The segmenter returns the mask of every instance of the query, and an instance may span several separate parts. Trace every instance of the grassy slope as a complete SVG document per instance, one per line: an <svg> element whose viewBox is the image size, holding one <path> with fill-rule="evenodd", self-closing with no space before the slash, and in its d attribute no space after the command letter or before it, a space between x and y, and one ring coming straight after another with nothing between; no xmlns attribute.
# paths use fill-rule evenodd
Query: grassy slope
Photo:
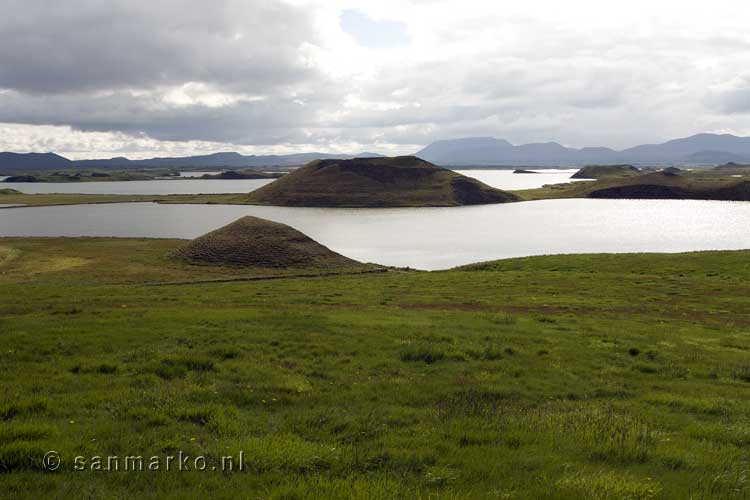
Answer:
<svg viewBox="0 0 750 500"><path fill-rule="evenodd" d="M548 499L747 498L750 433L750 338L750 252L701 253L677 255L590 255L515 259L448 272L351 276L237 283L144 287L136 283L213 276L219 270L167 264L162 255L177 244L175 240L0 239L0 331L4 340L0 360L0 469L0 491L11 497L64 496L170 498L499 498ZM171 454L177 450L214 457L244 449L249 472L114 473L67 472L73 454ZM67 460L59 473L38 473L32 461L53 448Z"/></svg>
<svg viewBox="0 0 750 500"><path fill-rule="evenodd" d="M540 188L513 192L523 200L600 197L605 198L659 198L682 199L709 199L750 201L750 184L744 179L706 173L678 175L665 175L661 173L646 174L622 178L606 178L591 182L579 182L544 186ZM654 189L658 190L659 195L654 195ZM668 190L670 194L664 195Z"/></svg>

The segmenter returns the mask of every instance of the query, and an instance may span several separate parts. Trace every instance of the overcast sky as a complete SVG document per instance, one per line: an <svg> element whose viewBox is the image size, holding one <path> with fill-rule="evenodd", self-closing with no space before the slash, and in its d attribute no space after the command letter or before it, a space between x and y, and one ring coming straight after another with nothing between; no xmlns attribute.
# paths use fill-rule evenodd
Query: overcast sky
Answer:
<svg viewBox="0 0 750 500"><path fill-rule="evenodd" d="M750 2L715 0L711 2L645 1L616 2L380 0L376 1L132 0L0 0L0 151L54 151L72 158L121 156L140 157L234 150L260 154L308 151L410 153L436 139L491 135L517 143L556 141L566 145L624 147L705 132L724 132L750 136Z"/></svg>

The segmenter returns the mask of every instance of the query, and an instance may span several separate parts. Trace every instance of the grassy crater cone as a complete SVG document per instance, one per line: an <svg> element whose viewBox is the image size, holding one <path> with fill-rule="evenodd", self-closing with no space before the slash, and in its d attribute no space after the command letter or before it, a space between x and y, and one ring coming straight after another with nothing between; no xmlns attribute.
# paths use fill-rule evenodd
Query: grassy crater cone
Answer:
<svg viewBox="0 0 750 500"><path fill-rule="evenodd" d="M519 200L515 195L489 186L477 180L437 166L413 156L403 156L390 158L357 158L349 160L316 160L249 194L247 199L250 203L266 205L328 207L402 207L425 206L450 206L501 203Z"/></svg>
<svg viewBox="0 0 750 500"><path fill-rule="evenodd" d="M364 265L332 251L300 232L286 225L250 216L246 216L226 226L194 239L171 253L170 257L198 264L244 267L283 268L350 268Z"/></svg>

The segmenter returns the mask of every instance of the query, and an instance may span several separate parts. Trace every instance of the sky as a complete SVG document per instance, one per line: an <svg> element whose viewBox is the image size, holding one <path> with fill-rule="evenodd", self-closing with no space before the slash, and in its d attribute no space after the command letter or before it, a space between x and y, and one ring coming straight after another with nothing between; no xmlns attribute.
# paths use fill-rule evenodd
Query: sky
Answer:
<svg viewBox="0 0 750 500"><path fill-rule="evenodd" d="M554 141L571 147L606 146L618 149L706 132L750 135L750 2L718 0L707 2L648 1L610 2L577 1L385 0L274 0L148 0L0 0L0 151L53 151L73 159L120 156L135 158L231 151L249 154L282 154L310 151L351 153L365 151L392 154L411 154L434 140L476 136L504 138L515 144Z"/></svg>

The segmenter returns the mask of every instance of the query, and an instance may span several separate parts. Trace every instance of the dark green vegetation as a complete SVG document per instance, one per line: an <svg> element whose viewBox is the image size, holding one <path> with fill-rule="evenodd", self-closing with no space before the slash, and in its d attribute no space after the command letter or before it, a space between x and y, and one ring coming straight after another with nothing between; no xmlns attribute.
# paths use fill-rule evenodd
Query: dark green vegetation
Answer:
<svg viewBox="0 0 750 500"><path fill-rule="evenodd" d="M22 194L18 191L13 189L7 188L2 188L4 189L0 189L0 195L15 195Z"/></svg>
<svg viewBox="0 0 750 500"><path fill-rule="evenodd" d="M0 239L0 371L0 489L5 497L176 498L436 498L599 499L748 498L750 488L745 475L750 463L750 337L750 252L719 252L672 255L593 255L528 258L481 264L450 272L343 275L304 279L156 286L141 286L147 282L188 281L237 275L238 269L188 265L164 257L180 240L83 239ZM209 457L209 472L70 472L73 455L174 455L178 452ZM211 472L219 457L245 451L246 472ZM39 460L47 450L58 450L64 461L58 473L42 473ZM246 269L247 276L271 271Z"/></svg>
<svg viewBox="0 0 750 500"><path fill-rule="evenodd" d="M726 200L746 201L750 200L750 182L742 180L712 179L705 179L660 172L628 179L627 181L607 186L595 186L587 195L592 198L626 198L679 199Z"/></svg>
<svg viewBox="0 0 750 500"><path fill-rule="evenodd" d="M112 172L90 171L71 171L69 172L37 173L16 175L6 178L3 182L12 183L32 183L41 182L62 183L95 182L134 181L152 180L159 179L166 177L175 178L179 178L177 173L166 171L116 171Z"/></svg>
<svg viewBox="0 0 750 500"><path fill-rule="evenodd" d="M653 199L685 199L708 200L750 201L750 181L740 178L717 174L713 171L695 172L686 172L663 171L622 178L606 178L593 182L580 182L545 186L541 188L514 192L525 200L567 198Z"/></svg>
<svg viewBox="0 0 750 500"><path fill-rule="evenodd" d="M50 173L30 173L11 176L2 182L21 182L25 183L46 182L59 183L86 182L144 181L165 179L187 181L198 179L197 177L180 177L179 172L172 170L155 170L103 171L66 171ZM204 174L199 178L208 180L213 179L233 180L250 179L274 179L280 177L282 173L266 173L247 169L243 170L219 172L215 174Z"/></svg>
<svg viewBox="0 0 750 500"><path fill-rule="evenodd" d="M41 182L40 178L32 175L17 175L15 176L10 176L3 180L3 182L7 182L22 183Z"/></svg>
<svg viewBox="0 0 750 500"><path fill-rule="evenodd" d="M631 165L591 165L584 167L574 174L571 178L584 179L599 179L611 177L627 177L639 175L642 172L637 168Z"/></svg>
<svg viewBox="0 0 750 500"><path fill-rule="evenodd" d="M302 165L314 159L335 158L350 158L351 155L316 153L301 153L286 155L251 155L247 156L234 152L221 152L204 155L183 157L161 157L136 160L120 157L105 159L71 160L52 153L28 153L24 154L0 152L0 175L14 175L20 173L57 171L64 170L97 170L101 171L124 170L132 171L165 170L212 170L250 168L258 168L278 170L285 170L290 167ZM380 156L375 153L363 153L356 156Z"/></svg>
<svg viewBox="0 0 750 500"><path fill-rule="evenodd" d="M228 225L193 240L180 247L170 254L174 258L197 264L246 267L275 268L291 268L340 269L366 267L353 260L334 252L298 231L286 225L250 216L246 216Z"/></svg>
<svg viewBox="0 0 750 500"><path fill-rule="evenodd" d="M205 174L201 176L201 179L218 179L229 180L252 179L274 179L282 176L283 174L276 173L272 174L268 174L261 172L250 170L244 170L242 171L227 171L214 174Z"/></svg>
<svg viewBox="0 0 750 500"><path fill-rule="evenodd" d="M726 164L717 166L713 168L713 172L728 175L750 175L750 165L744 164L740 164L731 162Z"/></svg>
<svg viewBox="0 0 750 500"><path fill-rule="evenodd" d="M415 157L408 156L391 158L361 158L349 160L324 160L314 161L253 192L246 196L247 202L253 204L292 206L332 207L381 207L452 206L510 202L517 200L514 195L488 186L474 179L434 165Z"/></svg>
<svg viewBox="0 0 750 500"><path fill-rule="evenodd" d="M668 167L660 171L663 173L669 175L669 174L678 175L683 175L683 170L677 167Z"/></svg>

